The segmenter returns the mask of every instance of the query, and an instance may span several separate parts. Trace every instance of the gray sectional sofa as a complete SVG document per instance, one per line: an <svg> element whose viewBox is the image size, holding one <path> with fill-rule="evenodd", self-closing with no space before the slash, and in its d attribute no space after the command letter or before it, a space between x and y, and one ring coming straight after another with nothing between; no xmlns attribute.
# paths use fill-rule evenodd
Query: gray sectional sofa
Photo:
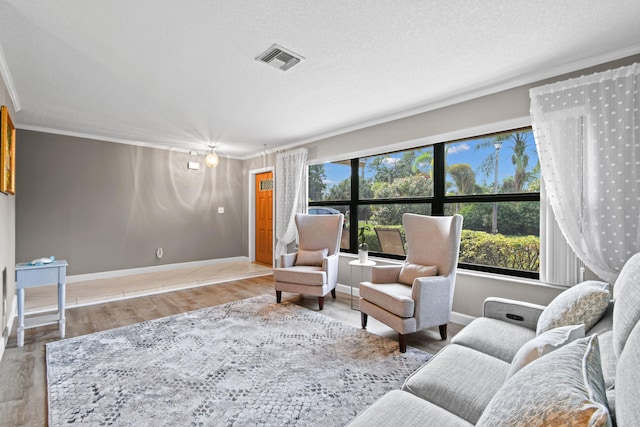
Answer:
<svg viewBox="0 0 640 427"><path fill-rule="evenodd" d="M606 283L593 281L584 282L564 291L546 307L502 299L488 299L484 306L484 315L469 324L444 348L407 379L401 389L389 392L351 422L350 426L470 426L601 425L640 426L640 325L640 253L628 260L612 289Z"/></svg>

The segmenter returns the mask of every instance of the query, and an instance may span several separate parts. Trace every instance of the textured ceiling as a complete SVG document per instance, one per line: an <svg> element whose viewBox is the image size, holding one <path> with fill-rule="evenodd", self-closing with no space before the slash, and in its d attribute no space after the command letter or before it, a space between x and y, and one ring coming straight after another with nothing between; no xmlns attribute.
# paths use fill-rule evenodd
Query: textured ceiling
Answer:
<svg viewBox="0 0 640 427"><path fill-rule="evenodd" d="M246 157L264 150L305 142L567 72L640 52L640 0L517 0L482 2L475 0L450 1L334 0L195 0L185 1L165 0L0 0L0 68L18 110L14 118L17 127L129 143L201 149L213 141L229 156ZM285 72L253 60L275 42L305 57L304 61Z"/></svg>

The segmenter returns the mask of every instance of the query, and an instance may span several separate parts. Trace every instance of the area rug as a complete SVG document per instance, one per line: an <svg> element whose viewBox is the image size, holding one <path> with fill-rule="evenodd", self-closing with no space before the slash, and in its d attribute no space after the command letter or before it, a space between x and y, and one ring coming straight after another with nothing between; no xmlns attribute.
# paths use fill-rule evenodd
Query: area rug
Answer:
<svg viewBox="0 0 640 427"><path fill-rule="evenodd" d="M274 296L265 295L222 305L47 344L46 351L49 415L49 426L67 425L170 426L316 425L335 426L345 425L389 390L400 388L406 377L429 359L430 354L411 347L403 354L398 352L398 343L291 303L276 304Z"/></svg>

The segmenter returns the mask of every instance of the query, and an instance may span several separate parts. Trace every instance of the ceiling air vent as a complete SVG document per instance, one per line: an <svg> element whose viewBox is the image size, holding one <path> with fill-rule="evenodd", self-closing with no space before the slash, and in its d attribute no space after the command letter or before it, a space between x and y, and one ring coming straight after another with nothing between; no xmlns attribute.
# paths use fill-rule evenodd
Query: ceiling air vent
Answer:
<svg viewBox="0 0 640 427"><path fill-rule="evenodd" d="M285 71L297 64L304 59L303 57L275 44L266 51L255 58L258 61L266 63L279 69Z"/></svg>

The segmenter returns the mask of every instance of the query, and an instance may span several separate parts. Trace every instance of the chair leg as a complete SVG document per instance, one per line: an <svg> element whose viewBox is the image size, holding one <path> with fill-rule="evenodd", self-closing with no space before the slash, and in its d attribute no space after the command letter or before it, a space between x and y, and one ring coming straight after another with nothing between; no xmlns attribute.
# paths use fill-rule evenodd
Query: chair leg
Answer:
<svg viewBox="0 0 640 427"><path fill-rule="evenodd" d="M337 298L336 297L336 292L335 287L332 291L331 289L331 294L333 299Z"/></svg>
<svg viewBox="0 0 640 427"><path fill-rule="evenodd" d="M276 295L277 303L281 303L282 296L282 292L280 291L276 291Z"/></svg>
<svg viewBox="0 0 640 427"><path fill-rule="evenodd" d="M445 325L440 325L439 328L440 335L443 341L447 339L447 324L443 324Z"/></svg>
<svg viewBox="0 0 640 427"><path fill-rule="evenodd" d="M361 324L363 329L366 329L368 318L368 314L361 312Z"/></svg>
<svg viewBox="0 0 640 427"><path fill-rule="evenodd" d="M406 339L406 335L398 333L399 341L399 350L401 353L405 353L406 351L407 346Z"/></svg>
<svg viewBox="0 0 640 427"><path fill-rule="evenodd" d="M320 311L323 310L324 306L324 297L318 297L319 309Z"/></svg>

